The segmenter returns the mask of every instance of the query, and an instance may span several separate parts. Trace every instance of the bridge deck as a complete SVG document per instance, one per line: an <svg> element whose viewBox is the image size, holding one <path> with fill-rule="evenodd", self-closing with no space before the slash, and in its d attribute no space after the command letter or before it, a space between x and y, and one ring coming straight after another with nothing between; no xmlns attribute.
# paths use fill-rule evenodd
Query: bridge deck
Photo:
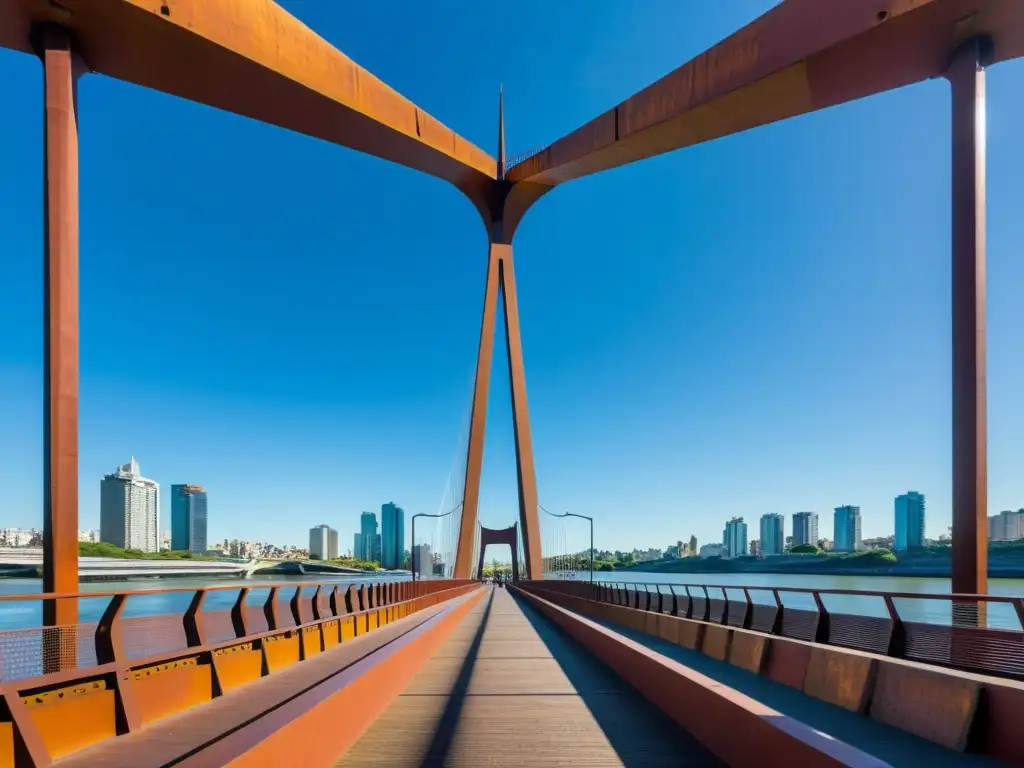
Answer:
<svg viewBox="0 0 1024 768"><path fill-rule="evenodd" d="M684 731L553 626L529 605L516 599L503 589L494 589L462 623L402 693L339 762L337 766L559 766L563 765L614 766L718 766L720 762Z"/></svg>

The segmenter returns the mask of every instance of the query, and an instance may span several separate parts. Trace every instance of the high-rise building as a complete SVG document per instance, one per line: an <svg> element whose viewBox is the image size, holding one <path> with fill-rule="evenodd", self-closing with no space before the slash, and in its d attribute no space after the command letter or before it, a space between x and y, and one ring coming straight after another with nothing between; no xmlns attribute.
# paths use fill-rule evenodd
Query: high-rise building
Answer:
<svg viewBox="0 0 1024 768"><path fill-rule="evenodd" d="M691 535L689 543L689 548L690 556L696 557L698 554L698 541L696 535Z"/></svg>
<svg viewBox="0 0 1024 768"><path fill-rule="evenodd" d="M157 552L159 548L159 484L142 476L137 461L132 457L130 461L102 479L101 484L100 517L101 541L120 547L135 549L145 552Z"/></svg>
<svg viewBox="0 0 1024 768"><path fill-rule="evenodd" d="M748 540L747 535L747 525L742 517L734 517L726 524L723 536L723 540L726 551L726 556L731 558L747 555Z"/></svg>
<svg viewBox="0 0 1024 768"><path fill-rule="evenodd" d="M1024 508L1016 511L1006 510L988 518L988 538L993 541L1014 541L1024 538Z"/></svg>
<svg viewBox="0 0 1024 768"><path fill-rule="evenodd" d="M794 546L803 545L807 544L817 546L819 540L818 527L819 518L818 513L806 511L804 512L798 512L793 514L793 527L792 542Z"/></svg>
<svg viewBox="0 0 1024 768"><path fill-rule="evenodd" d="M378 532L378 524L376 514L372 512L364 511L361 516L360 524L361 542L362 549L358 557L363 560L381 562L381 538Z"/></svg>
<svg viewBox="0 0 1024 768"><path fill-rule="evenodd" d="M354 536L354 540L353 557L357 559L364 559L364 550L362 533L358 532Z"/></svg>
<svg viewBox="0 0 1024 768"><path fill-rule="evenodd" d="M381 529L382 533L381 558L381 564L384 568L396 569L401 567L404 559L404 510L393 503L392 501L381 506Z"/></svg>
<svg viewBox="0 0 1024 768"><path fill-rule="evenodd" d="M782 514L776 513L763 514L760 520L760 553L766 556L781 555L785 550L784 518Z"/></svg>
<svg viewBox="0 0 1024 768"><path fill-rule="evenodd" d="M430 545L427 542L419 545L414 546L412 550L412 560L411 567L413 571L421 576L431 574L433 567L433 559Z"/></svg>
<svg viewBox="0 0 1024 768"><path fill-rule="evenodd" d="M310 529L309 534L309 559L324 560L329 560L337 558L337 531L323 524Z"/></svg>
<svg viewBox="0 0 1024 768"><path fill-rule="evenodd" d="M834 551L854 552L861 548L861 515L859 506L846 505L835 508L834 519Z"/></svg>
<svg viewBox="0 0 1024 768"><path fill-rule="evenodd" d="M895 524L894 551L900 551L925 547L925 496L912 490L905 494L896 497L894 504Z"/></svg>
<svg viewBox="0 0 1024 768"><path fill-rule="evenodd" d="M170 549L177 551L188 551L199 554L207 552L207 495L202 485L178 484L171 486L171 536Z"/></svg>

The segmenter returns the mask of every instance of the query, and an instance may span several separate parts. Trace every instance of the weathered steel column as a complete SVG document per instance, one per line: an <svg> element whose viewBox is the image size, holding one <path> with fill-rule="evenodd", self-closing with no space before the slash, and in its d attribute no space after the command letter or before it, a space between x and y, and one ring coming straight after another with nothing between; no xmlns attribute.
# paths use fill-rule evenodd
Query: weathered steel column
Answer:
<svg viewBox="0 0 1024 768"><path fill-rule="evenodd" d="M478 515L479 496L490 379L493 357L497 301L500 280L499 271L500 256L496 245L491 245L489 255L485 288L484 304L472 405L460 530L453 579L469 579L471 573Z"/></svg>
<svg viewBox="0 0 1024 768"><path fill-rule="evenodd" d="M987 593L987 462L986 365L986 114L984 58L987 42L978 38L966 41L957 52L946 75L952 87L952 258L953 496L952 589L955 593ZM973 606L957 606L965 623L984 622L983 609L976 613Z"/></svg>
<svg viewBox="0 0 1024 768"><path fill-rule="evenodd" d="M44 544L43 592L71 593L78 592L78 414L79 360L79 231L78 192L77 65L67 29L47 23L36 30L39 55L43 62L45 110L44 249ZM74 665L77 648L76 626L78 619L77 600L45 601L44 625L71 628L47 632L45 663L47 671Z"/></svg>
<svg viewBox="0 0 1024 768"><path fill-rule="evenodd" d="M520 333L517 296L511 245L495 246L501 253L500 272L504 298L506 343L511 384L511 391L519 496L520 520L527 579L543 579L543 567L541 549L538 498L526 388L525 374ZM517 554L513 547L513 558Z"/></svg>

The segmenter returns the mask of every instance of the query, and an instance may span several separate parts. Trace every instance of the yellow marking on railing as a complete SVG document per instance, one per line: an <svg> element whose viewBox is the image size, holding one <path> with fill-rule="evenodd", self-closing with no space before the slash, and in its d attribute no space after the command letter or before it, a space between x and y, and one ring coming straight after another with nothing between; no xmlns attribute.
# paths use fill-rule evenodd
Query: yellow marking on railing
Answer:
<svg viewBox="0 0 1024 768"><path fill-rule="evenodd" d="M253 643L248 642L219 649L214 650L214 655L218 656L222 656L242 651L249 651L253 650Z"/></svg>
<svg viewBox="0 0 1024 768"><path fill-rule="evenodd" d="M269 636L262 639L265 644L288 640L297 636L293 629L278 635Z"/></svg>
<svg viewBox="0 0 1024 768"><path fill-rule="evenodd" d="M133 679L140 680L153 675L177 669L198 665L198 657L192 657L155 665L132 671Z"/></svg>
<svg viewBox="0 0 1024 768"><path fill-rule="evenodd" d="M22 698L22 702L28 707L32 707L49 704L74 696L93 693L108 688L105 680L96 680L67 687L38 693Z"/></svg>

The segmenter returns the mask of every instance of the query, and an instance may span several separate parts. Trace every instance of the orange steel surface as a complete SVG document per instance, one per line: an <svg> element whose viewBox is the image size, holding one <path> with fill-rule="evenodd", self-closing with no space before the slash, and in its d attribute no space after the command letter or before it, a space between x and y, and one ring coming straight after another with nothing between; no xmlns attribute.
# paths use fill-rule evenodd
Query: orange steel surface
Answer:
<svg viewBox="0 0 1024 768"><path fill-rule="evenodd" d="M71 581L70 530L78 519L73 497L77 468L77 125L70 97L77 61L88 69L314 136L429 173L452 183L469 197L485 220L491 245L483 328L491 329L497 282L504 291L522 532L528 576L539 577L537 495L511 254L514 231L530 206L559 182L942 75L949 77L954 88L955 167L954 242L954 326L954 519L960 522L953 589L978 592L985 568L978 528L984 512L985 450L984 329L984 286L976 280L973 291L963 282L984 274L984 239L966 237L984 223L984 176L975 161L985 159L975 131L963 125L968 106L983 105L983 66L1024 55L1024 19L1019 0L785 0L764 15L652 85L513 168L507 169L502 127L497 160L462 139L345 56L271 0L0 0L0 45L43 55L47 86L47 197L49 207L47 268L57 276L48 290L48 391L60 397L47 407L49 454L45 469L54 506L48 513L47 577L51 590ZM485 415L480 407L489 374L478 366L467 470L467 494L455 572L466 576L471 568L467 526L474 526ZM983 57L954 56L966 41L987 45ZM481 335L480 364L491 358L494 344ZM970 66L979 87L965 86ZM55 27L69 44L54 46Z"/></svg>
<svg viewBox="0 0 1024 768"><path fill-rule="evenodd" d="M989 35L994 43L992 63L1024 56L1024 17L1019 0L844 0L835 3L818 0L786 0L737 32L613 108L560 139L509 171L508 180L554 185L596 172L944 75L957 44L972 36Z"/></svg>
<svg viewBox="0 0 1024 768"><path fill-rule="evenodd" d="M263 609L268 629L262 631L235 624L235 636L210 642L202 629L213 613L202 613L202 596L206 590L193 590L197 596L180 619L186 630L184 645L142 655L132 653L124 635L120 615L127 598L140 593L83 593L75 597L111 596L110 607L95 628L96 666L73 667L31 678L8 680L0 685L0 696L10 715L11 743L2 742L8 730L0 728L0 756L9 747L20 751L18 765L42 765L120 734L137 732L145 726L216 699L225 693L311 659L340 644L344 644L428 606L466 593L478 587L477 582L430 581L348 586L342 593L335 584L327 606L321 589L311 596L301 597L302 586L297 586L288 621L278 615L279 589L272 588ZM55 595L24 595L5 598L55 600ZM248 589L235 587L243 606ZM180 589L150 590L140 594L185 591Z"/></svg>
<svg viewBox="0 0 1024 768"><path fill-rule="evenodd" d="M272 0L60 0L0 0L0 46L32 53L30 33L33 22L50 21L67 27L87 67L92 71L276 125L405 165L447 180L467 192L480 189L496 175L496 161L362 68Z"/></svg>
<svg viewBox="0 0 1024 768"><path fill-rule="evenodd" d="M179 703L194 701L208 674L216 695L219 652L243 645L228 677L235 686L253 677L255 652L260 653L260 675L323 651L326 621L340 642L394 620L395 587L377 585L346 595L359 604L338 608L336 591L326 614L318 596L308 606L297 592L290 607L294 626L282 626L276 587L264 607L268 632L250 632L244 594L231 617L237 638L213 645L205 637L202 590L182 617L188 650L127 660L121 615L126 597L115 594L95 636L99 666L77 669L77 581L78 389L78 153L76 80L85 71L97 72L282 127L410 167L450 182L470 198L487 226L490 249L467 463L464 506L455 573L468 576L472 559L498 291L503 291L516 449L521 531L528 577L541 577L537 493L512 257L513 234L528 209L557 183L939 76L948 77L953 89L953 213L954 591L983 592L986 465L985 362L984 134L975 116L984 112L984 66L1024 55L1023 0L787 0L665 77L509 170L501 130L497 159L475 147L367 72L271 0L0 0L0 46L37 54L44 64L45 166L45 403L44 589L49 593L20 599L44 599L43 653L49 676L0 686L10 717L13 747L4 741L6 729L0 726L0 756L11 746L20 762L42 764L68 744L48 745L47 707L72 707L116 693L115 728L122 733L138 727L157 710L136 700L145 687L165 692L167 674L183 681ZM79 719L94 736L110 728L107 709ZM21 698L63 686L63 699L39 702L36 713ZM441 582L432 587L401 587L405 595L422 595ZM150 682L128 679L142 667ZM974 621L984 627L983 602Z"/></svg>

